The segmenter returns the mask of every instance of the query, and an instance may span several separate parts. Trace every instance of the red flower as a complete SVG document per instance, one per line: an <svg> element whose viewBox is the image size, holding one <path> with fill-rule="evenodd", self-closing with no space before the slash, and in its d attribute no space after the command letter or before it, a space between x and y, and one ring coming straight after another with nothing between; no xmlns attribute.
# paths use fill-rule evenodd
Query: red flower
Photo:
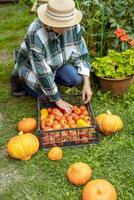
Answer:
<svg viewBox="0 0 134 200"><path fill-rule="evenodd" d="M122 37L121 36L125 35L125 30L121 28L120 28L116 29L117 30L113 33L118 37Z"/></svg>
<svg viewBox="0 0 134 200"><path fill-rule="evenodd" d="M131 46L134 46L134 41L133 39L130 43Z"/></svg>
<svg viewBox="0 0 134 200"><path fill-rule="evenodd" d="M120 37L121 42L122 41L128 41L130 38L131 37L127 34L123 35Z"/></svg>

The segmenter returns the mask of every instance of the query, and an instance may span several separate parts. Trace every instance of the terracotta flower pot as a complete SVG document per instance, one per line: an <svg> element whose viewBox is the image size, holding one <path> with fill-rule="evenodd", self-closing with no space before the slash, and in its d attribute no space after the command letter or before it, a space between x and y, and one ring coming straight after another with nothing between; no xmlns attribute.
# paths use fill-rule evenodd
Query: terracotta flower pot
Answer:
<svg viewBox="0 0 134 200"><path fill-rule="evenodd" d="M127 92L128 89L131 84L132 84L134 76L129 76L131 77L116 79L112 79L108 78L98 77L98 79L103 91L107 91L111 90L113 92L111 93L118 94L122 94L126 92Z"/></svg>

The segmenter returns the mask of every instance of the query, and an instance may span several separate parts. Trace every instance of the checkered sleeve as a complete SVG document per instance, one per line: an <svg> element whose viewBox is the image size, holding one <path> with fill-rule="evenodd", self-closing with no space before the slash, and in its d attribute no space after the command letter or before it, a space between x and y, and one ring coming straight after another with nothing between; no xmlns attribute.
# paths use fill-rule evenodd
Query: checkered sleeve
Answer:
<svg viewBox="0 0 134 200"><path fill-rule="evenodd" d="M78 67L78 73L80 74L89 76L90 75L90 71L91 67L89 55L88 50L86 46L85 42L81 34L80 25L77 25L76 29L73 30L74 42L74 49L71 55L72 60L74 61L74 65Z"/></svg>
<svg viewBox="0 0 134 200"><path fill-rule="evenodd" d="M30 51L29 55L31 64L32 65L32 69L34 72L38 80L40 86L44 94L44 95L48 97L50 101L56 101L60 99L60 94L56 85L54 79L55 78L50 67L47 63L44 56L44 47L38 36L35 34L31 34L30 36L29 34L30 46Z"/></svg>

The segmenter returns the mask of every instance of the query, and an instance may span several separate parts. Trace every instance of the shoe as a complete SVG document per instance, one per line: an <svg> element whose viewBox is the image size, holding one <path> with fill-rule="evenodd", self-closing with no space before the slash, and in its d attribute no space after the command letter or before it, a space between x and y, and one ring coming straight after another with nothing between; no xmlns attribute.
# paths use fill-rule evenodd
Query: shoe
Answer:
<svg viewBox="0 0 134 200"><path fill-rule="evenodd" d="M16 75L11 74L10 78L11 88L11 92L12 96L18 97L27 95L26 91L25 90L25 85L23 81Z"/></svg>
<svg viewBox="0 0 134 200"><path fill-rule="evenodd" d="M12 96L16 97L27 96L27 92L24 90L18 92L14 92L13 91Z"/></svg>

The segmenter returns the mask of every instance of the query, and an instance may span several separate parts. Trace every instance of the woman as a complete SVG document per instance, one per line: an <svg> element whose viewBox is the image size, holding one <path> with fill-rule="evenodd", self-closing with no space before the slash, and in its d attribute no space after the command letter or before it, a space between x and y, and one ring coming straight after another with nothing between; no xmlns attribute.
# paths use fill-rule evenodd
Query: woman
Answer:
<svg viewBox="0 0 134 200"><path fill-rule="evenodd" d="M90 68L88 53L84 40L81 35L79 22L81 21L82 17L82 13L75 8L75 4L73 0L49 0L48 3L40 6L37 11L38 17L35 21L33 21L29 27L24 40L22 44L18 54L16 64L13 73L13 80L18 80L18 78L22 80L26 86L26 90L30 91L35 96L47 96L50 101L54 101L57 106L63 109L68 113L71 113L72 105L62 99L59 91L57 85L58 84L70 87L76 86L83 83L82 97L84 104L88 103L90 101L92 94L89 78ZM15 96L15 91L14 90L13 95Z"/></svg>

